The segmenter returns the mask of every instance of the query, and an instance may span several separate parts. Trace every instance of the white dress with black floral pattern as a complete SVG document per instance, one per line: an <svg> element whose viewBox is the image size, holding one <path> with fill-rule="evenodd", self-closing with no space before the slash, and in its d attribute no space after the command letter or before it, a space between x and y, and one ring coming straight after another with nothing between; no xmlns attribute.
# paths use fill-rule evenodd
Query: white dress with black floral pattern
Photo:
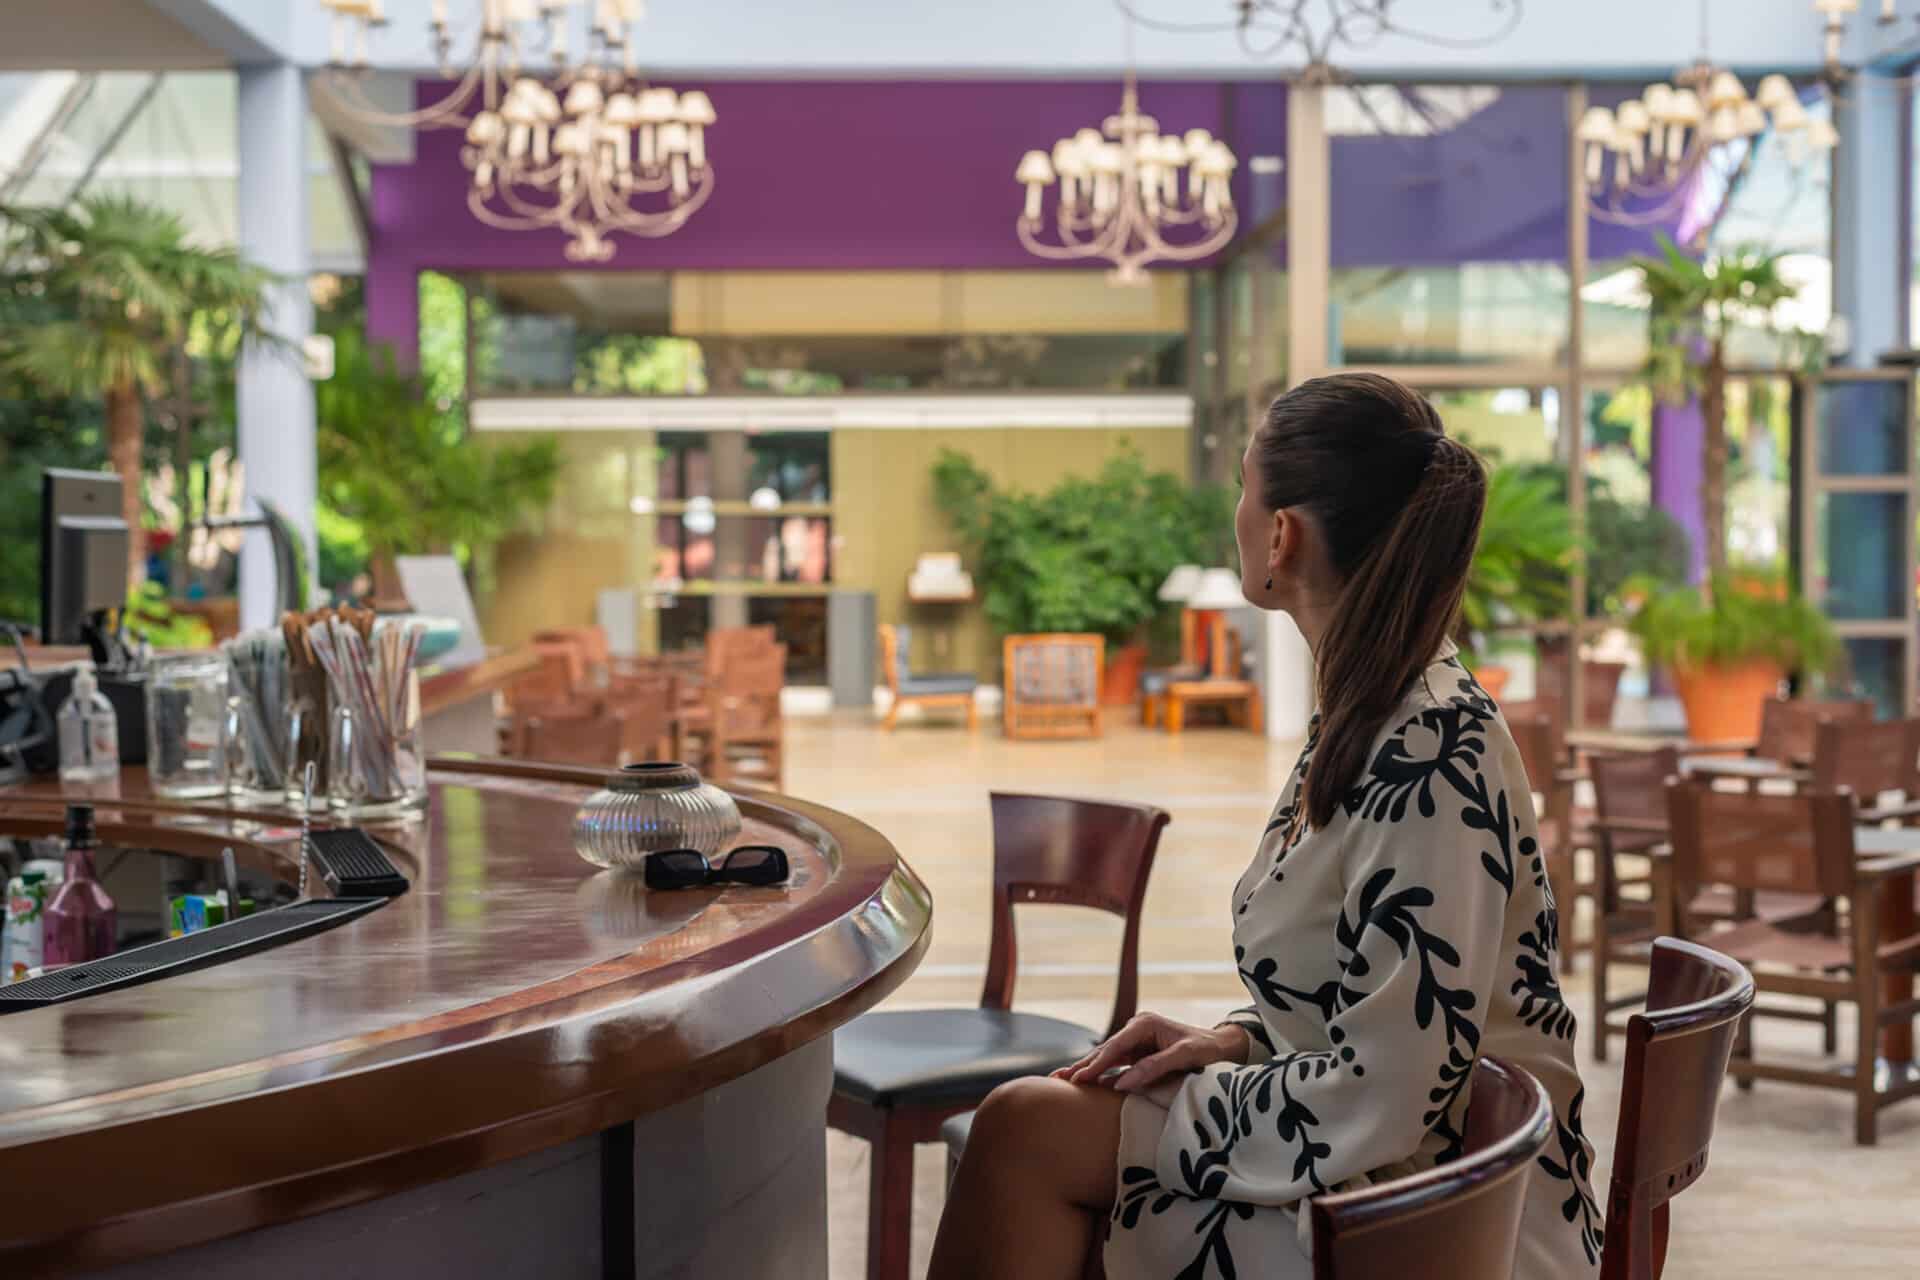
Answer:
<svg viewBox="0 0 1920 1280"><path fill-rule="evenodd" d="M1448 646L1390 718L1342 812L1323 830L1295 830L1293 819L1319 720L1234 899L1234 953L1253 1004L1228 1016L1248 1031L1254 1046L1250 1064L1222 1063L1127 1100L1123 1110L1118 1189L1104 1265L1111 1280L1307 1277L1309 1247L1301 1199L1430 1168L1460 1151L1473 1064L1481 1054L1495 1054L1535 1074L1552 1094L1557 1129L1531 1178L1515 1280L1588 1280L1596 1273L1604 1218L1588 1184L1593 1152L1581 1130L1582 1088L1574 1058L1575 1021L1557 985L1557 927L1537 840L1534 808L1518 751L1500 714Z"/></svg>

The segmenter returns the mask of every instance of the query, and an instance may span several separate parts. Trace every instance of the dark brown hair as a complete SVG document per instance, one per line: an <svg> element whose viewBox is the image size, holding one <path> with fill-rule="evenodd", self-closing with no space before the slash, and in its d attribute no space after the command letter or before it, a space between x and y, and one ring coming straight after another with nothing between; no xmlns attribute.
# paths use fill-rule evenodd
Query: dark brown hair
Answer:
<svg viewBox="0 0 1920 1280"><path fill-rule="evenodd" d="M1334 614L1316 653L1320 733L1304 784L1306 821L1318 829L1331 822L1365 765L1374 738L1455 627L1487 499L1486 470L1471 449L1445 436L1439 415L1424 397L1390 378L1361 372L1311 379L1274 400L1252 443L1262 504L1270 510L1303 509L1318 523L1342 586Z"/></svg>

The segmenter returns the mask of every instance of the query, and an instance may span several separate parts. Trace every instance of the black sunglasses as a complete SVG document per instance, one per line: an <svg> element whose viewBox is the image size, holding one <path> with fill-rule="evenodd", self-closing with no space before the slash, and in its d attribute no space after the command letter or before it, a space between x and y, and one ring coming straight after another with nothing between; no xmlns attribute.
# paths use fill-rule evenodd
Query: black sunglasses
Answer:
<svg viewBox="0 0 1920 1280"><path fill-rule="evenodd" d="M644 883L648 889L669 890L725 883L761 886L778 884L787 880L791 871L785 850L769 845L747 845L730 850L717 866L696 849L679 849L649 853L643 860Z"/></svg>

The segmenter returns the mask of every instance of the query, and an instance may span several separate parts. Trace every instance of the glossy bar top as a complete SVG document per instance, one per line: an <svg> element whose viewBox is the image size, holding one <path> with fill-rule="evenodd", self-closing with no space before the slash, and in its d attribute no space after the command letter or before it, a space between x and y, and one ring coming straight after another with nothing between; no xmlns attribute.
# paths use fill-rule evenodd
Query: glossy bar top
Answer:
<svg viewBox="0 0 1920 1280"><path fill-rule="evenodd" d="M741 791L745 840L781 844L793 862L788 886L647 893L629 879L592 869L570 847L571 814L602 776L596 770L436 760L425 822L372 828L413 883L407 895L340 928L212 968L0 1018L0 1189L0 1270L10 1277L101 1266L362 1200L570 1140L686 1099L794 1050L870 1007L907 977L925 947L931 907L925 889L877 832L848 817L790 798ZM295 880L298 832L288 816L156 801L134 768L113 784L64 788L48 779L0 790L0 835L56 835L68 798L95 802L102 842L213 858L230 845L243 863ZM66 1186L85 1193L44 1197L25 1190Z"/></svg>

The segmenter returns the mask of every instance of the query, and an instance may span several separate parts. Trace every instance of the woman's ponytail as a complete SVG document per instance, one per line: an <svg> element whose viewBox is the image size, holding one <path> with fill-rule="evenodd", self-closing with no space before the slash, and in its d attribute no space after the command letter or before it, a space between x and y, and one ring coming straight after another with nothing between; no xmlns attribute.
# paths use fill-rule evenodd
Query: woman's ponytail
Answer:
<svg viewBox="0 0 1920 1280"><path fill-rule="evenodd" d="M1327 537L1331 559L1346 583L1316 653L1320 732L1304 784L1306 822L1318 829L1331 822L1366 766L1371 745L1410 688L1455 629L1488 493L1485 468L1473 451L1445 435L1439 417L1425 398L1387 377L1348 373L1306 382L1275 402L1255 444L1268 507L1304 506L1314 513Z"/></svg>

